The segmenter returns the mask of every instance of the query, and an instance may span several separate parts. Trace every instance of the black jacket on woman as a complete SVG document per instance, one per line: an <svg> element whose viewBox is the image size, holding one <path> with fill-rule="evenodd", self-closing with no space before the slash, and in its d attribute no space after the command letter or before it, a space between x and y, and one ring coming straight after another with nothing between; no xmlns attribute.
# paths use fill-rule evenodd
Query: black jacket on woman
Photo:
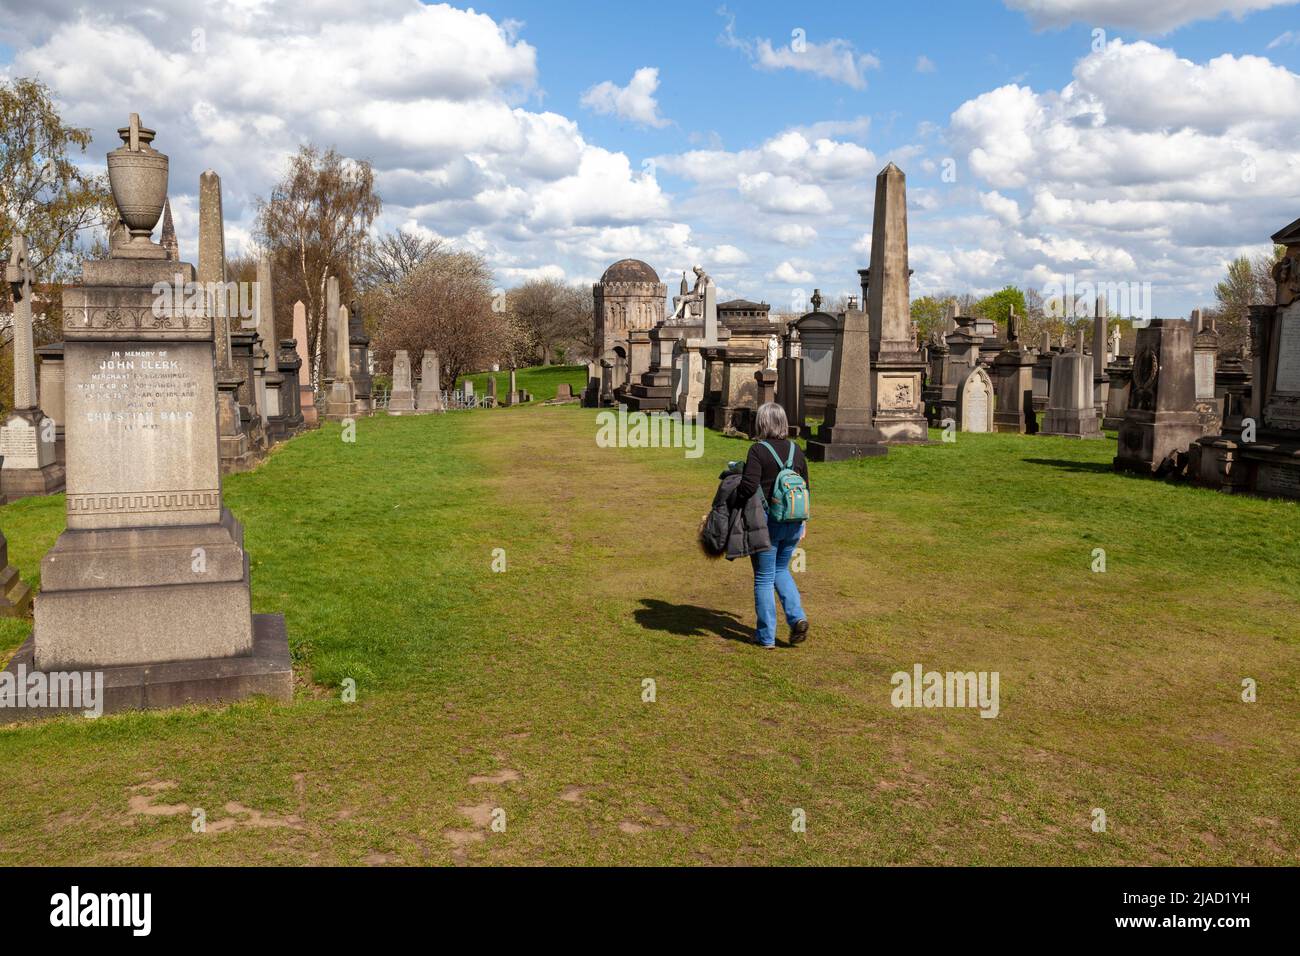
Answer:
<svg viewBox="0 0 1300 956"><path fill-rule="evenodd" d="M741 472L728 469L720 475L720 483L714 497L712 507L701 533L704 544L714 555L724 552L728 560L733 560L770 549L772 545L768 531L766 506L761 494L753 493L744 498L739 498L736 493L743 480Z"/></svg>

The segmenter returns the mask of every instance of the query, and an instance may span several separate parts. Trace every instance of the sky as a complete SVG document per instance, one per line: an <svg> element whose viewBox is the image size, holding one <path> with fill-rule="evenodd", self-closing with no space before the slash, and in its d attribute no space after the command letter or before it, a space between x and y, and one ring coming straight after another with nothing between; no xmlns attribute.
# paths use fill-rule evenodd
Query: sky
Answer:
<svg viewBox="0 0 1300 956"><path fill-rule="evenodd" d="M814 286L829 298L857 290L856 270L868 264L875 176L890 161L907 173L912 296L944 291L983 294L1009 284L1045 291L1055 282L1151 283L1153 313L1173 317L1208 304L1230 258L1266 251L1269 235L1300 216L1300 2L1293 0L931 0L839 3L746 2L625 4L491 0L471 8L406 0L41 0L0 0L0 77L36 76L52 88L67 121L95 132L84 162L100 169L130 111L158 131L154 145L171 157L170 194L183 258L196 259L198 174L211 167L223 177L228 254L250 249L256 198L266 194L300 144L309 141L373 163L384 208L376 229L409 228L484 254L503 288L537 276L589 283L623 256L644 259L674 291L682 273L699 263L715 278L721 296L768 301L779 311L803 311Z"/></svg>

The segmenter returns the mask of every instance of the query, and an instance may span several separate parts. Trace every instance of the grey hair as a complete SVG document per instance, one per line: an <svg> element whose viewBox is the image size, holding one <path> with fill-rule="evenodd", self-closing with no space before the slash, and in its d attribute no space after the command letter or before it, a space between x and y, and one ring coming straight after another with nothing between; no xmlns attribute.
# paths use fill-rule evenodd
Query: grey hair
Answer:
<svg viewBox="0 0 1300 956"><path fill-rule="evenodd" d="M768 402L759 407L756 417L756 433L755 440L785 439L789 437L789 428L787 416L785 410L781 405L774 402Z"/></svg>

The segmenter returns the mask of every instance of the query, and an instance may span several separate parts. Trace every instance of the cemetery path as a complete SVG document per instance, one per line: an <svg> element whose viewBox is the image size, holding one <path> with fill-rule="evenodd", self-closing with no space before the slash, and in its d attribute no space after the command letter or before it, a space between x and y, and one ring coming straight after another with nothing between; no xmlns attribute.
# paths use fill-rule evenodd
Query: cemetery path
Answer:
<svg viewBox="0 0 1300 956"><path fill-rule="evenodd" d="M799 583L815 627L808 645L768 652L746 645L753 616L748 563L704 560L692 541L723 461L743 456L745 444L709 433L699 459L675 449L598 448L594 412L566 406L361 421L350 445L333 425L284 445L259 471L227 481L227 501L246 526L257 612L285 612L302 681L296 702L58 722L0 730L0 863L684 863L1281 864L1300 860L1299 736L1300 620L1300 508L1121 478L1103 469L1114 443L963 435L959 444L893 450L885 460L813 467L815 513ZM922 670L998 673L998 717L984 720L974 708L894 708L892 675ZM3 508L13 563L29 572L60 530L61 498ZM1240 700L1243 677L1259 684L1255 704ZM1098 547L1109 567L1094 574ZM339 699L351 680L357 701Z"/></svg>

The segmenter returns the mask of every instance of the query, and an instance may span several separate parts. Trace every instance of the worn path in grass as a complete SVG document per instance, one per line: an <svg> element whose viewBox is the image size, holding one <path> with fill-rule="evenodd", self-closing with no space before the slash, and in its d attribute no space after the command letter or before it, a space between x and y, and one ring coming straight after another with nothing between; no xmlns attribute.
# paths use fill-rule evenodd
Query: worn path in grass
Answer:
<svg viewBox="0 0 1300 956"><path fill-rule="evenodd" d="M227 481L227 500L247 526L256 610L285 612L303 682L293 706L256 704L0 730L0 862L9 863L1297 863L1300 773L1299 508L1117 477L1106 471L1112 443L963 435L957 444L892 450L886 460L813 467L815 511L800 585L815 628L807 646L766 652L745 644L752 618L748 565L703 560L691 541L723 460L744 455L745 444L708 434L701 459L678 450L598 448L594 413L569 406L360 421L355 445L341 443L336 425L288 444L257 472ZM999 672L1001 714L892 708L890 675L919 663L927 669ZM13 559L30 578L62 523L61 498L0 508ZM1242 678L1258 681L1258 703L1240 701ZM339 683L356 681L357 703L340 702ZM1107 572L1092 573L1093 549L1106 549ZM1093 832L1094 807L1106 812L1106 833ZM203 809L208 831L192 832L194 809ZM503 549L507 570L493 573L494 549ZM806 833L791 830L797 809L807 818ZM16 647L19 628L0 631Z"/></svg>

